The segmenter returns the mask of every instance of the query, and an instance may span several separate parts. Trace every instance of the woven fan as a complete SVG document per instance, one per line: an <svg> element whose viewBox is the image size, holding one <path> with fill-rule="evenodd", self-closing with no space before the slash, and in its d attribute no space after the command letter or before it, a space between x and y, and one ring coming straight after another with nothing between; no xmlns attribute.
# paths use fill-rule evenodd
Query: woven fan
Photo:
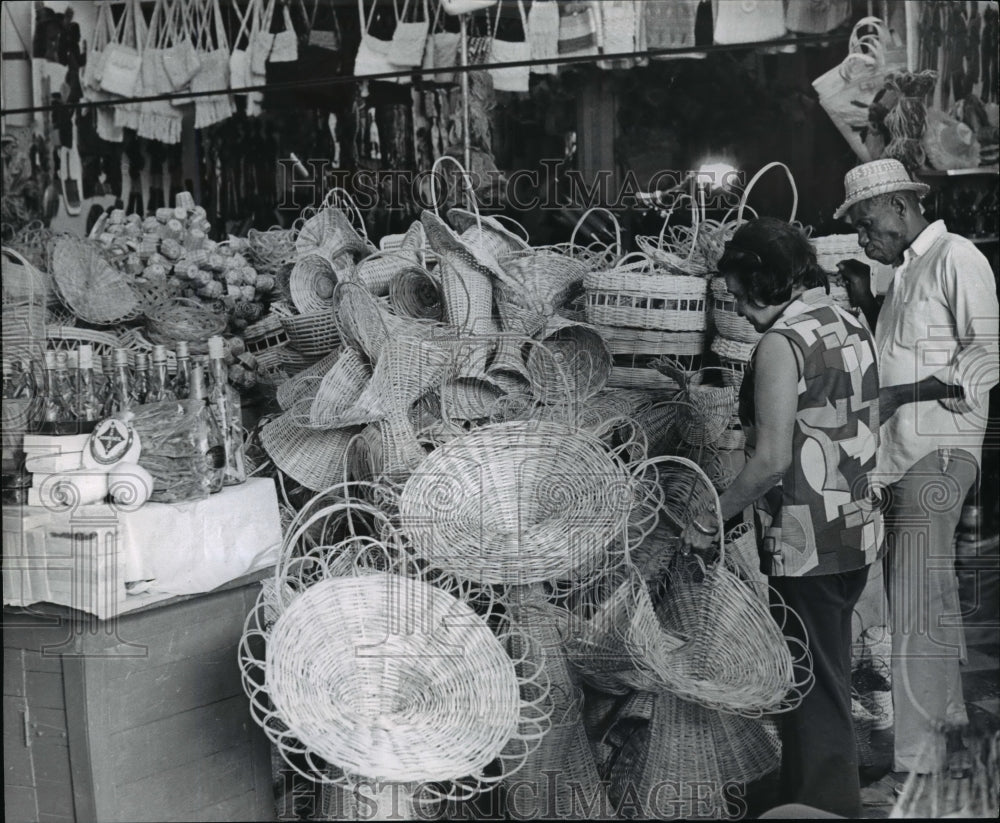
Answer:
<svg viewBox="0 0 1000 823"><path fill-rule="evenodd" d="M485 425L434 450L407 483L400 499L401 523L415 550L433 565L487 583L516 583L584 577L600 569L609 544L620 534L628 516L629 484L623 468L599 441L586 434L556 423L515 422Z"/></svg>
<svg viewBox="0 0 1000 823"><path fill-rule="evenodd" d="M141 313L141 304L137 295L122 274L106 262L92 243L68 237L61 237L56 241L51 254L51 271L61 299L82 320L97 325L111 325L133 319Z"/></svg>

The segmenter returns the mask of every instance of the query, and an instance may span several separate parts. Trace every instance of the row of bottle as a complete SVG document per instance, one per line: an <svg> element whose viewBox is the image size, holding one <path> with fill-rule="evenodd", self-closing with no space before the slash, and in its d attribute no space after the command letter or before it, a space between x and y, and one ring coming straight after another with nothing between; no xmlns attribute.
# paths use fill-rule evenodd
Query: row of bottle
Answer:
<svg viewBox="0 0 1000 823"><path fill-rule="evenodd" d="M245 481L242 417L239 395L228 383L224 341L221 336L209 339L209 357L191 357L187 343L179 342L176 347L176 368L172 377L168 370L168 352L162 344L154 346L151 358L141 351L132 355L127 349L117 348L113 355L103 357L97 369L91 345L83 344L75 351L45 351L43 378L39 386L31 362L3 360L3 397L35 399L30 429L47 434L73 434L91 432L99 420L114 416L124 416L137 406L169 400L199 400L211 405L213 416L224 439L226 456L225 483L231 485ZM135 367L130 366L130 356L134 357Z"/></svg>

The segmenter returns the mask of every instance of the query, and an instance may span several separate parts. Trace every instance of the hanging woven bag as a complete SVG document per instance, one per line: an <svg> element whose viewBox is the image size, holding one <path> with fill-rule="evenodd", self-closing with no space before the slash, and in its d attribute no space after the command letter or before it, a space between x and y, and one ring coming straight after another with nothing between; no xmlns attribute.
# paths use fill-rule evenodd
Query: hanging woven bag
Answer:
<svg viewBox="0 0 1000 823"><path fill-rule="evenodd" d="M516 0L520 16L522 40L505 40L494 37L491 48L492 52L491 62L496 63L528 62L531 58L531 46L527 39L527 22L523 0ZM488 69L496 91L529 92L530 68L527 64L522 66ZM502 4L498 4L496 20L498 24Z"/></svg>
<svg viewBox="0 0 1000 823"><path fill-rule="evenodd" d="M531 60L538 61L557 58L559 54L558 44L559 40L559 6L555 0L533 0L528 13L528 23L527 38L530 44ZM532 73L553 74L559 70L556 63L537 63L529 68Z"/></svg>
<svg viewBox="0 0 1000 823"><path fill-rule="evenodd" d="M429 31L429 12L426 0L403 0L402 8L399 7L399 0L394 0L394 9L396 13L396 26L391 42L390 52L394 63L400 66L410 67L421 66ZM419 18L410 20L408 16ZM410 15L412 3L412 15Z"/></svg>
<svg viewBox="0 0 1000 823"><path fill-rule="evenodd" d="M200 68L200 59L194 45L188 25L191 14L192 0L174 0L166 14L168 23L163 34L162 61L172 91L179 91L188 87L192 78Z"/></svg>

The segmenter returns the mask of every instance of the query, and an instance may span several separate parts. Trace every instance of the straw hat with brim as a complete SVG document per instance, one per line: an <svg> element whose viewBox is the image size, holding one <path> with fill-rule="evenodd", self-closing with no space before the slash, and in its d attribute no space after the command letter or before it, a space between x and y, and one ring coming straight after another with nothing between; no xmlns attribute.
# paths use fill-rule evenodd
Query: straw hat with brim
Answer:
<svg viewBox="0 0 1000 823"><path fill-rule="evenodd" d="M977 168L980 163L980 145L975 135L968 125L949 116L943 112L931 109L926 112L926 129L922 139L922 144L931 166L940 171L967 168Z"/></svg>
<svg viewBox="0 0 1000 823"><path fill-rule="evenodd" d="M424 210L421 214L421 222L424 227L430 248L439 255L465 258L471 258L475 265L483 274L499 278L504 275L496 257L480 244L470 244L466 242L448 226L446 222L432 212Z"/></svg>
<svg viewBox="0 0 1000 823"><path fill-rule="evenodd" d="M853 205L876 196L894 192L911 191L922 197L931 189L927 184L916 182L911 179L902 163L892 159L881 159L862 164L848 171L845 177L845 199L841 206L834 212L834 219L841 219Z"/></svg>

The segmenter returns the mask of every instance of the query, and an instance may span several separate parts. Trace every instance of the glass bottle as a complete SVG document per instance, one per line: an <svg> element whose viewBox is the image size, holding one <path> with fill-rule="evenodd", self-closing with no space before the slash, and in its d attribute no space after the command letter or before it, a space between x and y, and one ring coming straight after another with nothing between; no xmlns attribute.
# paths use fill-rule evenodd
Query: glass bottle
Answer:
<svg viewBox="0 0 1000 823"><path fill-rule="evenodd" d="M209 360L212 382L209 391L209 397L225 443L225 485L235 485L246 481L245 454L242 426L242 413L238 394L228 384L224 342L222 336L215 336L209 339Z"/></svg>
<svg viewBox="0 0 1000 823"><path fill-rule="evenodd" d="M75 401L76 416L81 425L81 431L90 431L100 418L100 410L94 388L93 359L93 350L89 344L82 344L78 350L77 389Z"/></svg>
<svg viewBox="0 0 1000 823"><path fill-rule="evenodd" d="M196 416L198 422L196 427L199 451L205 455L205 464L207 472L208 488L210 493L219 492L223 488L226 462L224 438L217 422L212 405L205 388L205 375L202 366L196 364L191 368L190 379L190 395L188 401L190 412Z"/></svg>
<svg viewBox="0 0 1000 823"><path fill-rule="evenodd" d="M133 401L137 406L146 403L150 387L149 366L149 362L147 354L143 352L137 352L135 355L135 370L132 383L132 395Z"/></svg>
<svg viewBox="0 0 1000 823"><path fill-rule="evenodd" d="M105 416L114 416L121 415L135 404L129 365L129 354L127 349L117 347L113 356L113 364L114 368Z"/></svg>
<svg viewBox="0 0 1000 823"><path fill-rule="evenodd" d="M42 416L42 431L48 434L65 434L76 433L76 420L74 410L74 390L68 368L69 360L68 353L48 351L45 354L46 375L45 398Z"/></svg>
<svg viewBox="0 0 1000 823"><path fill-rule="evenodd" d="M158 344L153 346L152 361L152 369L150 373L149 388L145 402L157 402L166 400L177 399L171 387L168 374L167 355L165 346Z"/></svg>
<svg viewBox="0 0 1000 823"><path fill-rule="evenodd" d="M100 368L95 368L94 372L95 388L95 392L102 417L107 416L105 410L108 405L108 400L111 391L113 378L113 355L108 354L100 356Z"/></svg>
<svg viewBox="0 0 1000 823"><path fill-rule="evenodd" d="M172 389L177 399L186 399L190 396L191 366L188 344L186 341L178 341L176 345L176 373L172 385Z"/></svg>

